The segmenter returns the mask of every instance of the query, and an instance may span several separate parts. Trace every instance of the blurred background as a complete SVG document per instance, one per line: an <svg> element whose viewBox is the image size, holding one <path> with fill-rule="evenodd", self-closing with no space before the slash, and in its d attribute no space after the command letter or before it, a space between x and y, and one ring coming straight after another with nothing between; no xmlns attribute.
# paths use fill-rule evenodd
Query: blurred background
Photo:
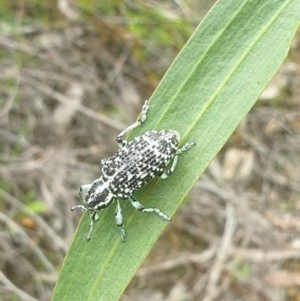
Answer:
<svg viewBox="0 0 300 301"><path fill-rule="evenodd" d="M71 205L79 204L78 188L100 176L100 159L109 157L118 149L115 139L118 133L135 120L145 99L149 98L168 68L195 28L215 2L210 0L139 1L67 0L0 0L0 251L0 300L49 300L65 255L81 215L70 212ZM191 191L187 199L159 239L120 300L182 301L245 300L300 301L300 36L299 31L293 42L287 59L254 107Z"/></svg>

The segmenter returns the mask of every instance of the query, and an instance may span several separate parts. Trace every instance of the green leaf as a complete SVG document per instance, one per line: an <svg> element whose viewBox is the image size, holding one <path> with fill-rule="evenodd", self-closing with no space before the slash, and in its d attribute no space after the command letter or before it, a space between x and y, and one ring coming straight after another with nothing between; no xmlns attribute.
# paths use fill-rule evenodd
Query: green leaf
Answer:
<svg viewBox="0 0 300 301"><path fill-rule="evenodd" d="M47 209L46 204L44 202L38 201L33 201L29 203L28 202L27 206L29 209L36 213L44 213Z"/></svg>
<svg viewBox="0 0 300 301"><path fill-rule="evenodd" d="M177 167L173 175L165 180L154 180L135 196L147 207L158 207L168 215L172 215L198 178L221 148L250 109L279 67L287 54L293 37L300 21L300 0L221 0L215 5L196 30L167 73L151 98L148 118L145 124L132 133L131 137L151 129L175 129L182 134L182 143L194 140L198 145L180 156ZM120 296L158 237L166 225L154 214L145 214L135 211L127 201L122 202L124 219L128 236L125 243L120 242L119 232L114 222L114 205L100 213L100 221L96 224L91 241L86 244L85 237L89 228L89 217L84 214L62 268L61 274L53 295L52 300L117 300Z"/></svg>

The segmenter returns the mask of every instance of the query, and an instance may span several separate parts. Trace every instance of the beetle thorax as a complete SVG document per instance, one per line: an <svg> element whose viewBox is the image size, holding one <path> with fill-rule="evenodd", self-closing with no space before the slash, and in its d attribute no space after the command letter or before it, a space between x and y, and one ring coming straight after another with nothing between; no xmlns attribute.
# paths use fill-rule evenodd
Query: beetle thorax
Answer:
<svg viewBox="0 0 300 301"><path fill-rule="evenodd" d="M99 178L94 181L85 198L86 200L86 206L88 210L101 210L109 206L113 201L113 200L116 196L110 191L109 186L109 182L105 182L102 177Z"/></svg>

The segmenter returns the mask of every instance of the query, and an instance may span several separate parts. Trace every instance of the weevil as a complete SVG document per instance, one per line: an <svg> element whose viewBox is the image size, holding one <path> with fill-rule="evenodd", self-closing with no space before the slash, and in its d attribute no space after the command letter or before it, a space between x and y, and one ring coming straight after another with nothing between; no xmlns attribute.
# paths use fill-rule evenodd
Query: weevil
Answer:
<svg viewBox="0 0 300 301"><path fill-rule="evenodd" d="M91 238L95 222L99 220L99 216L98 212L106 208L116 200L115 223L120 229L121 241L125 241L126 232L123 223L122 211L119 200L128 200L134 208L142 212L155 212L162 220L169 221L172 219L157 208L146 208L132 195L153 179L157 177L164 179L170 176L174 171L178 160L178 156L192 147L196 142L187 143L179 149L180 135L176 130L150 130L136 137L129 142L123 139L123 136L133 129L143 124L146 119L148 110L148 101L146 100L143 106L139 119L135 123L128 127L119 134L116 139L120 149L110 158L101 160L102 170L102 176L96 180L91 184L82 185L79 190L79 195L83 205L72 206L71 210L80 209L87 211L90 219L90 227L86 237L88 242ZM171 167L167 169L168 164L172 161Z"/></svg>

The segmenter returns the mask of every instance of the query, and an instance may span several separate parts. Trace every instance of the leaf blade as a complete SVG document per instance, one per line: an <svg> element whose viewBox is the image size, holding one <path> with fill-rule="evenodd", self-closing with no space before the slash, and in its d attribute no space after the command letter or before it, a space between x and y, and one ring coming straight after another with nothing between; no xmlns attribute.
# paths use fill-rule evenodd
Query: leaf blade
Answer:
<svg viewBox="0 0 300 301"><path fill-rule="evenodd" d="M166 180L154 180L135 196L147 207L158 207L169 215L173 214L196 180L250 109L285 57L299 22L300 0L245 1L221 0L214 7L200 25L173 64L151 98L148 119L143 127L136 129L131 135L141 134L149 129L161 129L170 128L179 131L182 135L182 142L196 140L197 146L181 156L174 175ZM126 243L122 244L113 219L114 208L110 207L101 213L101 219L97 224L91 241L88 245L84 240L89 224L88 218L85 214L81 221L70 250L63 267L60 280L57 285L52 300L75 300L74 295L79 294L83 300L117 300L138 267L165 226L155 215L138 213L124 202L123 207L125 223L128 235Z"/></svg>

